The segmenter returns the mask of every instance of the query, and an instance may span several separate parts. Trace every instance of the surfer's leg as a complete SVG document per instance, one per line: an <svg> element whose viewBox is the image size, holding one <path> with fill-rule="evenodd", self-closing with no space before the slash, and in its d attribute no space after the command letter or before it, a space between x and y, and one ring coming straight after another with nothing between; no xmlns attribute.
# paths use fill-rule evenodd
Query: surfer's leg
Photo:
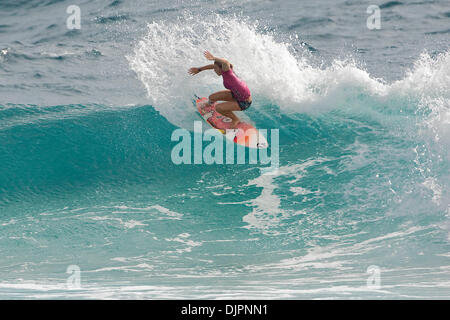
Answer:
<svg viewBox="0 0 450 320"><path fill-rule="evenodd" d="M216 111L225 116L232 119L232 123L231 127L233 128L238 124L240 120L239 119L233 112L234 111L240 111L241 109L236 101L230 101L228 102L224 102L216 105Z"/></svg>
<svg viewBox="0 0 450 320"><path fill-rule="evenodd" d="M218 101L235 101L234 97L232 95L230 90L223 90L212 94L209 97L209 103L210 105Z"/></svg>

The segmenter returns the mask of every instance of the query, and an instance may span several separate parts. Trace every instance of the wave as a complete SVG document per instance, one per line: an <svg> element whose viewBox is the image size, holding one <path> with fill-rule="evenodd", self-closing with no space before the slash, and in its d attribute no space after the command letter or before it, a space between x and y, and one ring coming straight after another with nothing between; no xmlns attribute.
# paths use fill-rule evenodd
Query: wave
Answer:
<svg viewBox="0 0 450 320"><path fill-rule="evenodd" d="M295 173L299 164L317 160L317 153L330 160L320 165L324 173L316 180L327 181L330 171L337 175L340 171L327 169L334 161L345 165L351 152L350 161L342 170L351 175L365 168L364 178L353 178L347 188L353 192L355 183L374 194L378 188L380 171L386 174L385 188L373 200L373 208L378 207L382 198L390 198L392 202L391 214L395 216L416 214L420 216L429 211L439 216L446 213L450 194L449 178L450 140L450 51L433 54L423 52L400 80L390 82L373 76L351 57L345 60L336 59L327 64L316 64L307 48L297 45L301 41L294 37L283 42L276 32L266 31L263 26L249 22L241 17L216 15L198 19L186 14L172 22L155 21L149 24L147 34L136 45L133 53L127 57L131 66L146 89L153 106L168 120L178 126L188 128L194 111L185 112L193 94L207 95L222 88L221 81L212 73L204 73L191 77L186 72L189 67L207 64L201 53L205 48L217 55L226 57L234 64L236 72L248 83L254 98L254 107L248 112L261 128L269 123L263 115L278 113L278 117L272 117L272 126L280 129L286 137L285 143L294 145L298 149L285 147L281 162L283 170ZM261 195L249 204L255 209L244 218L249 225L268 233L277 231L279 221L303 213L287 210L280 205L283 201L289 202L290 197L278 195L276 190L284 187L277 177L261 177L251 182L262 189ZM293 193L304 190L301 184L293 188ZM312 155L300 150L316 150Z"/></svg>
<svg viewBox="0 0 450 320"><path fill-rule="evenodd" d="M167 172L178 172L178 168L170 162L170 135L174 127L163 118L150 106L141 106L117 108L111 109L101 105L73 105L46 107L27 105L0 105L0 159L2 166L0 173L0 203L8 203L20 199L25 200L32 195L67 191L90 186L125 184L131 181L135 183L145 182L157 184Z"/></svg>
<svg viewBox="0 0 450 320"><path fill-rule="evenodd" d="M128 56L129 63L146 89L153 106L172 123L186 128L192 119L192 112L185 111L194 93L205 96L222 88L221 80L212 73L204 73L191 77L186 72L189 67L207 64L201 53L206 49L233 62L236 72L249 84L256 105L251 112L263 112L266 105L277 105L282 114L290 115L301 114L312 114L336 111L361 114L387 121L392 116L420 116L419 122L425 123L441 140L448 136L450 111L450 51L432 56L425 51L417 60L412 68L407 71L403 79L390 83L378 78L374 78L351 57L346 60L334 60L327 66L314 64L307 49L299 51L297 45L302 42L293 36L289 41L282 42L275 32L264 31L264 27L241 17L214 15L197 19L186 13L174 21L155 21L149 24L147 33L135 46L133 54Z"/></svg>
<svg viewBox="0 0 450 320"><path fill-rule="evenodd" d="M189 128L197 118L191 100L194 93L205 96L222 88L221 80L212 73L203 73L191 78L187 73L188 67L206 64L201 51L207 49L232 61L238 74L246 80L252 90L255 103L248 113L260 128L279 128L281 132L281 166L289 173L297 168L293 163L316 156L341 162L347 172L356 172L377 161L384 164L378 170L400 171L405 168L419 175L410 182L418 188L401 187L403 176L397 182L405 195L413 189L421 193L431 193L443 210L448 194L448 161L450 154L450 51L435 55L424 52L401 80L390 83L373 77L353 59L336 60L320 65L314 62L308 49L296 38L284 41L274 32L240 17L210 16L201 20L185 14L174 21L150 23L146 36L137 42L133 51L126 59L146 89L151 104L146 106L127 106L111 108L100 104L51 106L21 105L0 105L0 161L6 165L0 172L0 199L6 202L51 188L62 190L89 185L121 184L125 182L157 184L177 175L198 174L204 170L194 166L177 167L170 162L170 136L176 126ZM276 212L275 191L278 179L259 181L251 178L255 185L268 189L261 195L271 200ZM255 211L247 219L256 219L263 213L258 198L253 204ZM209 171L227 175L227 169L209 167ZM293 186L293 193L304 192L303 186ZM363 183L370 180L374 189L378 182L369 177Z"/></svg>

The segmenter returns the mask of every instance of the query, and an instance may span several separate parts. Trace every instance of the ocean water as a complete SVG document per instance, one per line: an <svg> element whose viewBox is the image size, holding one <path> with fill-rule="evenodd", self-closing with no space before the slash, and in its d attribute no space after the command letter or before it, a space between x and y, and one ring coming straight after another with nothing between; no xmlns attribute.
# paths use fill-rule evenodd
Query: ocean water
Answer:
<svg viewBox="0 0 450 320"><path fill-rule="evenodd" d="M293 1L246 0L242 1L0 0L0 298L201 299L383 299L450 298L450 8L448 0L356 1ZM205 96L222 88L221 80L211 72L190 77L187 68L207 64L201 53L205 49L229 59L250 88L255 102L246 113L258 128L279 129L279 169L277 175L263 175L262 165L175 165L171 159L173 131L181 127L190 130L197 117L190 102L194 93ZM68 6L77 5L81 11L81 29L67 29ZM381 29L368 29L369 5L380 6Z"/></svg>

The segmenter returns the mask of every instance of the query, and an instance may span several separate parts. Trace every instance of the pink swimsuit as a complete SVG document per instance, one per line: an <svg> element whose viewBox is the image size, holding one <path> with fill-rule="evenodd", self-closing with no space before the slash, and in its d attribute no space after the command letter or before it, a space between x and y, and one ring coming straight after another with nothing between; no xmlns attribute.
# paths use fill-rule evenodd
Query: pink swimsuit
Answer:
<svg viewBox="0 0 450 320"><path fill-rule="evenodd" d="M246 101L250 96L251 94L249 89L245 82L238 78L233 72L231 68L227 71L222 73L224 87L230 90L231 90L232 94L238 102L242 101Z"/></svg>

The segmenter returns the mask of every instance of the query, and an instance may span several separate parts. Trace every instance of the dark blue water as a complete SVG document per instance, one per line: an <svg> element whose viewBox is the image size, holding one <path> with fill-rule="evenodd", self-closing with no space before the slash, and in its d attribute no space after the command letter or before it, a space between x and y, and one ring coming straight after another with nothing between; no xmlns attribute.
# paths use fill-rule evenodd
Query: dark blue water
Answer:
<svg viewBox="0 0 450 320"><path fill-rule="evenodd" d="M449 29L450 9L448 1L150 1L23 1L1 0L0 11L0 298L449 298L450 280L450 72ZM194 93L205 96L222 88L221 80L211 72L189 77L187 68L208 64L201 54L204 49L229 59L252 91L254 102L246 114L258 128L278 129L280 167L277 175L263 175L262 165L177 165L172 162L172 133L179 128L192 129L193 120L199 120L190 102ZM67 30L67 7L76 4L81 10L81 29ZM367 28L368 5L380 6L381 29ZM75 264L80 271L80 287L69 286L67 268ZM370 265L379 271L379 287L370 286Z"/></svg>

